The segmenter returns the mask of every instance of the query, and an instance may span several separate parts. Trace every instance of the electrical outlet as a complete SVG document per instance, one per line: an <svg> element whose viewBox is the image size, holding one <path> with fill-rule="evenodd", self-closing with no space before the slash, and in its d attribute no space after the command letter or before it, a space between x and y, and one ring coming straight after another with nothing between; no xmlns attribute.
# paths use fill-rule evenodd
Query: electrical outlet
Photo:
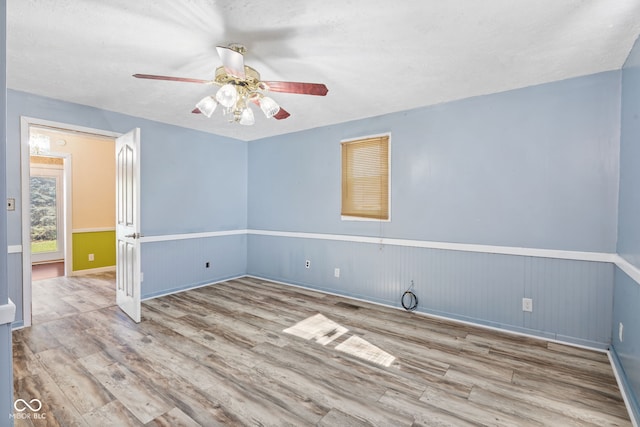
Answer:
<svg viewBox="0 0 640 427"><path fill-rule="evenodd" d="M94 261L95 259L94 254L92 253L90 254L88 254L88 261Z"/></svg>
<svg viewBox="0 0 640 427"><path fill-rule="evenodd" d="M619 332L618 330L619 340L621 342L623 342L623 332L624 326L622 322L620 322L619 325Z"/></svg>
<svg viewBox="0 0 640 427"><path fill-rule="evenodd" d="M205 268L210 268L210 263L208 260L205 264Z"/></svg>
<svg viewBox="0 0 640 427"><path fill-rule="evenodd" d="M7 210L10 211L15 211L15 198L8 198L7 201Z"/></svg>
<svg viewBox="0 0 640 427"><path fill-rule="evenodd" d="M335 268L334 271L334 277L339 278L340 276L340 270L339 268Z"/></svg>
<svg viewBox="0 0 640 427"><path fill-rule="evenodd" d="M532 312L533 307L533 303L531 298L523 298L522 301L522 310L525 312Z"/></svg>
<svg viewBox="0 0 640 427"><path fill-rule="evenodd" d="M311 264L310 260L306 260L305 263L305 268L308 269L309 269Z"/></svg>

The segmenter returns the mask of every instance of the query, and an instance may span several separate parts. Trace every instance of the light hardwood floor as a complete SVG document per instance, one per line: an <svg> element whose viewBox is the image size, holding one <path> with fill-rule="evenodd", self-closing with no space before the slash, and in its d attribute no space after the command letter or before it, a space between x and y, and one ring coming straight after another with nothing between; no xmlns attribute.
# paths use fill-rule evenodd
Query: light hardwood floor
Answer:
<svg viewBox="0 0 640 427"><path fill-rule="evenodd" d="M40 419L16 419L16 426L44 425L85 426L215 426L219 425L292 426L314 425L325 426L478 426L631 426L630 422L606 354L457 324L380 306L259 280L244 278L143 302L141 324L134 324L114 305L78 311L14 332L14 369L16 398L41 400Z"/></svg>
<svg viewBox="0 0 640 427"><path fill-rule="evenodd" d="M32 322L35 325L52 320L115 305L115 272L107 272L103 273L68 277L62 276L32 281Z"/></svg>

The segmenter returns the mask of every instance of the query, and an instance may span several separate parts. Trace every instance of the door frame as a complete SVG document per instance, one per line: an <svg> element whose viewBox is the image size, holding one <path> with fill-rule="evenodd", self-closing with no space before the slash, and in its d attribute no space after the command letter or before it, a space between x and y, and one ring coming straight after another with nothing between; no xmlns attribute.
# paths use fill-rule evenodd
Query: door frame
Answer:
<svg viewBox="0 0 640 427"><path fill-rule="evenodd" d="M29 135L31 127L41 127L71 133L81 133L115 138L120 137L120 133L31 117L20 116L21 167L21 220L22 236L21 240L22 264L22 291L23 327L29 327L32 323L32 283L30 237L30 158ZM72 275L72 246L71 199L71 155L67 153L59 153L51 152L53 156L64 157L65 173L65 213L65 275Z"/></svg>

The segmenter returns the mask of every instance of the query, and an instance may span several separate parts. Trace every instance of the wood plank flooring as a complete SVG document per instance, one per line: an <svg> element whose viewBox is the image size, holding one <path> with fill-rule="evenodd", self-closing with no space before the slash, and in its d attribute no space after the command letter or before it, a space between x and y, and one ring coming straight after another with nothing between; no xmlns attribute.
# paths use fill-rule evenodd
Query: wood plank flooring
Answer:
<svg viewBox="0 0 640 427"><path fill-rule="evenodd" d="M82 276L54 277L32 281L32 323L37 324L67 316L111 306L115 303L115 272L104 272Z"/></svg>
<svg viewBox="0 0 640 427"><path fill-rule="evenodd" d="M14 332L14 386L16 399L41 400L40 420L27 409L15 426L233 426L238 425L263 426L627 426L631 424L606 354L462 325L353 300L249 278L244 278L143 302L141 324L134 324L114 305L72 313Z"/></svg>

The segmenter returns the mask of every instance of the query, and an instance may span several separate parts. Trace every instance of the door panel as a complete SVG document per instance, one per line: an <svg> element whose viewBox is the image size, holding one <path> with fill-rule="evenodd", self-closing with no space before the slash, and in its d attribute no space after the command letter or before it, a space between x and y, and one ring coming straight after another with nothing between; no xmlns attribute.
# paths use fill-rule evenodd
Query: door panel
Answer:
<svg viewBox="0 0 640 427"><path fill-rule="evenodd" d="M139 160L140 130L136 128L128 133L116 139L116 229L117 249L116 272L116 295L117 303L124 312L136 322L140 322L140 290L141 286L140 259L140 216L139 203L140 199Z"/></svg>

